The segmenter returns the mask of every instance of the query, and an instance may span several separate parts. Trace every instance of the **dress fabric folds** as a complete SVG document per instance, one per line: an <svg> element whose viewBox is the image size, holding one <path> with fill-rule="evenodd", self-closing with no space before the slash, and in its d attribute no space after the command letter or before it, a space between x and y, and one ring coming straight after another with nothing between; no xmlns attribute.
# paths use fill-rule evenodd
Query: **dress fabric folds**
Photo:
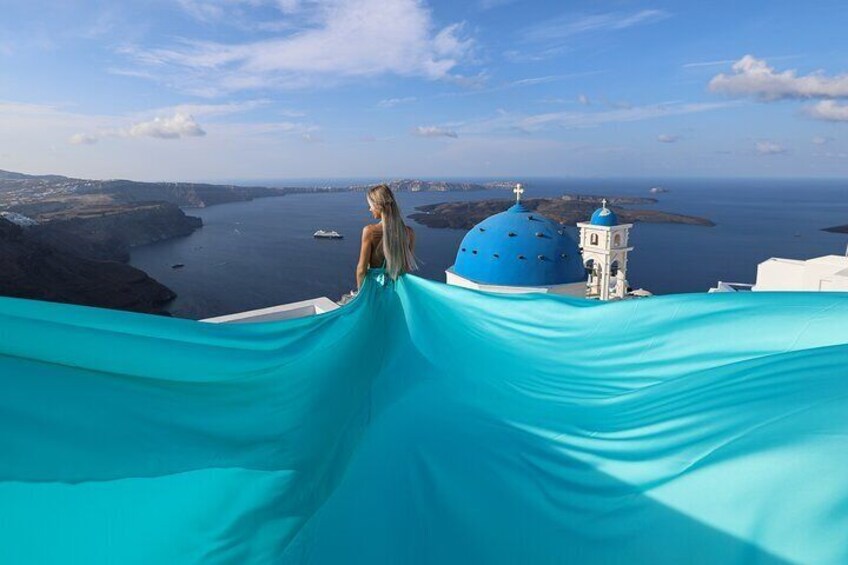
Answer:
<svg viewBox="0 0 848 565"><path fill-rule="evenodd" d="M495 296L406 275L394 281L374 270L353 302L330 313L296 320L227 325L12 298L0 298L0 564L190 564L194 563L285 564L848 563L848 293L746 293L674 295L607 303L536 294Z"/></svg>

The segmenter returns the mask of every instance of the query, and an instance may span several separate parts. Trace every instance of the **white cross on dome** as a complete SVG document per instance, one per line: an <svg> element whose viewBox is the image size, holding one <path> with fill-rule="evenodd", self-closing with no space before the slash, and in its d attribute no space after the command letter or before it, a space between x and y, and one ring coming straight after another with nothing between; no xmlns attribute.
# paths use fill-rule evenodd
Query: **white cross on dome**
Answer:
<svg viewBox="0 0 848 565"><path fill-rule="evenodd" d="M516 203L520 203L521 195L525 192L521 183L517 183L516 186L513 191L516 195Z"/></svg>

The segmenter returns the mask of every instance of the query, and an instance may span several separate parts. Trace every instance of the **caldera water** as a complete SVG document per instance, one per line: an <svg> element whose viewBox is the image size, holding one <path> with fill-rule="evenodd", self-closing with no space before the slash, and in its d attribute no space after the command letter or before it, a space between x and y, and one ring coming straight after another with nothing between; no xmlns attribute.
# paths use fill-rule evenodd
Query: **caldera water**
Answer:
<svg viewBox="0 0 848 565"><path fill-rule="evenodd" d="M848 235L823 232L823 228L848 224L848 180L707 179L518 179L525 183L525 198L558 196L563 194L624 195L656 198L657 203L645 207L707 218L716 223L716 227L637 223L632 230L628 278L632 288L644 288L656 294L704 292L718 281L755 282L757 263L772 257L806 259L828 254L844 255ZM185 213L203 218L204 226L193 234L133 249L131 262L179 294L168 309L174 316L199 319L323 296L336 300L355 285L354 270L359 251L361 228L372 219L362 192L341 192L288 195L202 208L187 208ZM428 228L409 220L417 234L417 254L422 264L418 275L443 282L466 230ZM448 201L515 198L507 189L469 192L435 192L401 193L397 195L404 214L412 214L417 206ZM375 179L334 179L330 181L285 181L261 183L270 186L341 186L370 183ZM340 240L314 239L313 233L320 229L338 231L346 237ZM655 185L669 190L663 194L648 193ZM473 182L503 179L460 179ZM576 227L568 230L576 238ZM171 268L181 262L184 268Z"/></svg>

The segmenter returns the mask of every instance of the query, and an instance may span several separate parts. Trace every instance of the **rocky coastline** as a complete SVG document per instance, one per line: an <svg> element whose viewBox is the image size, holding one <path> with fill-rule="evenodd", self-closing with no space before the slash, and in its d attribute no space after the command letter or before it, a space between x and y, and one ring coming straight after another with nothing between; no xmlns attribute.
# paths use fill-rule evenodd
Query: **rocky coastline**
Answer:
<svg viewBox="0 0 848 565"><path fill-rule="evenodd" d="M284 195L285 191L278 189L185 183L141 183L130 181L89 181L54 175L35 176L0 171L0 204L2 228L0 232L0 295L62 302L159 314L166 314L167 303L177 296L174 292L140 270L128 265L131 248L189 234L202 226L202 219L186 214L181 207L201 207L262 197Z"/></svg>
<svg viewBox="0 0 848 565"><path fill-rule="evenodd" d="M87 206L77 210L67 210L57 217L52 214L25 214L39 223L25 230L33 239L67 252L92 259L128 263L132 247L149 244L175 237L186 236L203 226L200 218L188 215L176 205L168 202L141 202L130 204L106 204L95 206Z"/></svg>
<svg viewBox="0 0 848 565"><path fill-rule="evenodd" d="M173 291L150 277L142 271L121 262L100 260L84 257L67 248L61 248L34 237L28 230L0 217L0 296L33 299L167 315L164 308L176 296Z"/></svg>

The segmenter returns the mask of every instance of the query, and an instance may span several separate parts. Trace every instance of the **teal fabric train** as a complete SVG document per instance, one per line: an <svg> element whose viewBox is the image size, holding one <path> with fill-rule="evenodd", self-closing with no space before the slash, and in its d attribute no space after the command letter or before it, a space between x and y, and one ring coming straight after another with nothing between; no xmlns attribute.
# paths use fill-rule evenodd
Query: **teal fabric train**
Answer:
<svg viewBox="0 0 848 565"><path fill-rule="evenodd" d="M11 298L0 299L0 563L167 564L216 563L355 564L763 563L848 563L848 293L766 293L677 295L605 304L540 295L488 295L407 276L394 283L372 274L357 299L335 312L307 319L270 323L223 325Z"/></svg>

